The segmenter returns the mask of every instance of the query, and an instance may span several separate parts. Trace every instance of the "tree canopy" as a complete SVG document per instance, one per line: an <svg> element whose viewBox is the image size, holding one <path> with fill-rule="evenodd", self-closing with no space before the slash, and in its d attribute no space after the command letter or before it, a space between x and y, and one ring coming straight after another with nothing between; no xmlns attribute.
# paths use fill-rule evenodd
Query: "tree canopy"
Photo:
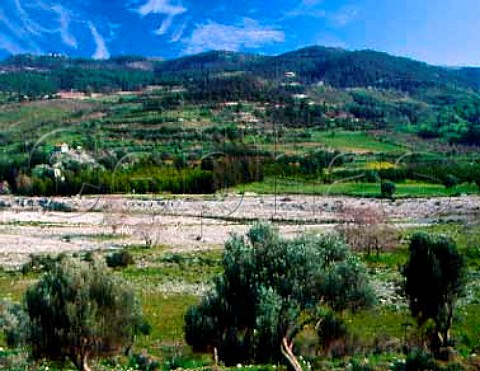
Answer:
<svg viewBox="0 0 480 371"><path fill-rule="evenodd" d="M93 357L101 357L117 353L132 344L135 334L140 328L142 324L141 308L131 288L107 272L105 267L96 263L79 263L68 259L61 262L42 276L38 282L27 290L24 300L30 323L28 339L32 349L32 354L35 359L47 358L52 360L63 361L68 357L79 370L89 370L88 361Z"/></svg>
<svg viewBox="0 0 480 371"><path fill-rule="evenodd" d="M409 261L404 268L403 273L405 277L405 291L410 303L410 307L412 314L417 320L420 326L430 319L435 322L435 333L431 340L432 350L438 351L441 346L448 346L450 341L450 331L452 324L455 302L464 291L465 275L465 265L464 258L458 250L454 241L443 236L434 236L424 233L418 233L412 236L409 249L410 253Z"/></svg>
<svg viewBox="0 0 480 371"><path fill-rule="evenodd" d="M205 296L199 305L191 307L186 315L186 341L196 350L201 351L216 348L221 359L228 364L240 362L268 362L280 360L285 349L280 344L290 342L303 327L302 323L307 317L312 322L317 322L321 307L339 311L347 309L357 310L371 304L374 299L364 268L351 253L347 245L336 235L307 235L288 240L280 237L277 231L268 225L257 224L249 231L247 239L234 235L226 244L222 263L225 272L214 280L214 289Z"/></svg>

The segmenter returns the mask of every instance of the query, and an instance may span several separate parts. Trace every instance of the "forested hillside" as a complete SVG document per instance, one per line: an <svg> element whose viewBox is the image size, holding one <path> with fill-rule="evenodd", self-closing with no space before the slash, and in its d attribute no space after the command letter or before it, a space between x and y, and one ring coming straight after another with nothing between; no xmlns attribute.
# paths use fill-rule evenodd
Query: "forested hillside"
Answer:
<svg viewBox="0 0 480 371"><path fill-rule="evenodd" d="M228 52L210 52L174 60L162 61L133 56L119 57L106 61L97 61L56 56L43 56L21 55L9 58L0 65L0 91L4 91L3 100L12 101L52 97L59 91L80 91L85 93L141 90L148 86L182 86L182 99L192 102L255 101L283 104L284 110L276 116L302 127L324 124L329 118L348 117L360 120L359 128L368 127L374 129L388 128L396 131L414 133L424 138L440 137L452 143L478 144L480 139L480 97L478 93L480 73L476 68L455 69L432 66L412 60L372 51L348 51L336 48L311 47L277 56L270 57Z"/></svg>

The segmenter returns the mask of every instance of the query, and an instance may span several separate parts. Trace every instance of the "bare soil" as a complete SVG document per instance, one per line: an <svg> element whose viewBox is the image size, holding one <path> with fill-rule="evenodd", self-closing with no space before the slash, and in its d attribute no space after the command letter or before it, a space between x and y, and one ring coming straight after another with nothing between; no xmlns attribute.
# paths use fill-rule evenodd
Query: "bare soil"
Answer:
<svg viewBox="0 0 480 371"><path fill-rule="evenodd" d="M210 196L147 196L143 197L109 196L95 196L76 198L54 198L53 201L71 206L74 211L70 212L46 211L40 206L46 199L0 196L0 239L0 266L11 269L18 267L27 260L30 254L37 254L116 249L125 246L144 244L146 236L153 239L154 243L164 245L174 251L195 251L220 249L231 233L244 234L255 220L272 221L277 224L282 234L291 236L304 232L323 232L333 229L336 224L342 221L342 210L346 207L370 207L380 210L388 221L400 228L413 225L429 224L449 220L476 221L480 212L480 197L473 196L452 198L408 199L393 201L340 197L289 196L259 196L254 194L240 195L229 194Z"/></svg>

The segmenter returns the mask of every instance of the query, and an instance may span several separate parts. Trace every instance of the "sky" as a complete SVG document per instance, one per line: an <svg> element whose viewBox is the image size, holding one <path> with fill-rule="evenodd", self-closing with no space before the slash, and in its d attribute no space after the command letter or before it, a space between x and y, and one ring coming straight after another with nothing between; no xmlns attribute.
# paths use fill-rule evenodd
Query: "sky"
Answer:
<svg viewBox="0 0 480 371"><path fill-rule="evenodd" d="M0 58L12 54L28 53L43 54L54 52L74 57L90 57L102 59L120 55L138 55L168 59L213 50L228 50L271 55L313 45L341 47L351 50L372 49L425 61L432 64L450 66L480 66L480 1L476 0L276 0L253 1L249 0L63 0L0 0Z"/></svg>

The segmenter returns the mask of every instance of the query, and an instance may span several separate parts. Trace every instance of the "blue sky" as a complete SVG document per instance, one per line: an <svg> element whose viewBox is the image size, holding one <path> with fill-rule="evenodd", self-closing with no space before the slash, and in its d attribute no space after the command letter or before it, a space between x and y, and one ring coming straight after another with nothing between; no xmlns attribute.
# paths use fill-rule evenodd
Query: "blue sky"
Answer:
<svg viewBox="0 0 480 371"><path fill-rule="evenodd" d="M72 56L103 58L126 54L171 58L215 49L242 51L264 54L276 54L314 44L341 47L353 50L368 48L410 57L439 65L465 65L480 66L480 0L361 0L357 1L339 0L267 0L261 1L243 0L102 0L0 0L0 56L27 52L36 53L60 52Z"/></svg>

